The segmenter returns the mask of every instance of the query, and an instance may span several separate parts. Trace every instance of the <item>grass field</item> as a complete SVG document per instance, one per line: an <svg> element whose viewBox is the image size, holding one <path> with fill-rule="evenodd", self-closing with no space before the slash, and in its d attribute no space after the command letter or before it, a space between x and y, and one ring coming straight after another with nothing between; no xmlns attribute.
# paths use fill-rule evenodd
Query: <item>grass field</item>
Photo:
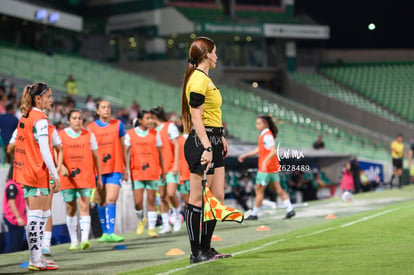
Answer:
<svg viewBox="0 0 414 275"><path fill-rule="evenodd" d="M284 210L265 210L258 221L248 221L241 225L233 223L219 224L215 234L224 240L213 242L214 247L224 252L232 253L232 258L192 265L189 264L189 247L185 230L178 234L152 239L145 237L137 237L132 233L126 235L125 250L113 250L113 244L100 244L93 240L92 250L71 253L67 251L68 245L52 246L53 258L61 267L56 273L73 274L160 274L320 274L412 274L414 267L412 256L414 236L414 187L410 186L400 190L391 190L363 194L355 196L355 201L349 205L344 205L338 198L310 203L307 208L297 208L297 217L291 220L282 220ZM10 274L26 273L26 270L17 266L28 259L28 251L0 256L0 272ZM177 248L185 252L184 256L168 256L164 255L172 248ZM269 227L270 231L255 231L261 225ZM335 214L337 219L325 219L328 214Z"/></svg>

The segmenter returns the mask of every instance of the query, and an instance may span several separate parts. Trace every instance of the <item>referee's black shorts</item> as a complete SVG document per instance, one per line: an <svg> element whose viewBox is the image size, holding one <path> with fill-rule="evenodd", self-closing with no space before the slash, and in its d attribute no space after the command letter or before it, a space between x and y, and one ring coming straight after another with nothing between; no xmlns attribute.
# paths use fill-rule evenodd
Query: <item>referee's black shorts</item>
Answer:
<svg viewBox="0 0 414 275"><path fill-rule="evenodd" d="M187 161L191 173L202 174L205 169L201 164L201 155L203 154L204 148L200 140L193 129L190 133L185 143L184 148L185 157ZM212 161L209 169L207 174L214 174L214 168L218 168L224 166L222 138L223 134L223 128L219 127L210 127L206 126L206 132L211 144L213 151Z"/></svg>
<svg viewBox="0 0 414 275"><path fill-rule="evenodd" d="M404 168L403 167L403 159L401 158L393 158L392 161L394 171L395 170Z"/></svg>

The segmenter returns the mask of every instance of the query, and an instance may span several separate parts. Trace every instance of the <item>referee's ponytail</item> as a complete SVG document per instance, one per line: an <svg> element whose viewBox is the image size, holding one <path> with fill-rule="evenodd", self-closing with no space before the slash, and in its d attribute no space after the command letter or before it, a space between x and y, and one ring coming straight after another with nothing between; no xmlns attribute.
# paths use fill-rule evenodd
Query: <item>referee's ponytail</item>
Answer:
<svg viewBox="0 0 414 275"><path fill-rule="evenodd" d="M266 122L270 131L271 131L275 139L276 139L278 132L278 128L274 122L272 117L268 115L262 115L258 117L260 118Z"/></svg>
<svg viewBox="0 0 414 275"><path fill-rule="evenodd" d="M181 112L183 123L184 133L189 133L191 130L193 125L192 124L190 108L186 93L186 88L188 80L201 61L205 58L207 58L207 53L211 53L213 51L215 44L213 40L207 37L197 37L192 43L189 50L189 57L188 62L184 76L182 87L182 101Z"/></svg>

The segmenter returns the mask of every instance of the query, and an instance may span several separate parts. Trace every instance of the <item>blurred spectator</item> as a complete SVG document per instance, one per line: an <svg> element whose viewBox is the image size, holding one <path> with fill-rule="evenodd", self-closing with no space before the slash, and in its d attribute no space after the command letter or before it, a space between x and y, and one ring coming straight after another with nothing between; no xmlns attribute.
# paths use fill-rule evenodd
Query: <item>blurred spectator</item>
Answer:
<svg viewBox="0 0 414 275"><path fill-rule="evenodd" d="M4 114L6 113L7 97L5 93L3 92L4 93L0 93L0 114Z"/></svg>
<svg viewBox="0 0 414 275"><path fill-rule="evenodd" d="M82 111L82 116L84 120L83 124L84 128L87 128L87 125L92 122L94 121L94 113L96 112L92 111L91 111L87 109L86 109Z"/></svg>
<svg viewBox="0 0 414 275"><path fill-rule="evenodd" d="M361 189L363 192L373 191L379 186L380 180L378 175L375 180L369 180L369 179L363 171L360 171L360 175Z"/></svg>
<svg viewBox="0 0 414 275"><path fill-rule="evenodd" d="M4 152L6 152L6 149L14 130L17 128L18 120L15 115L15 110L13 104L8 104L6 107L6 113L4 114L0 114L0 133L2 141ZM8 154L4 154L6 155L6 162L10 163L10 160Z"/></svg>
<svg viewBox="0 0 414 275"><path fill-rule="evenodd" d="M76 82L72 75L69 75L67 79L64 83L65 88L66 87L68 95L71 96L76 95L78 94L77 85L76 87Z"/></svg>
<svg viewBox="0 0 414 275"><path fill-rule="evenodd" d="M391 144L393 172L390 182L390 188L394 187L393 186L393 181L396 175L397 177L398 175L399 183L399 188L402 188L402 171L403 167L404 149L403 137L402 134L398 134L397 138Z"/></svg>
<svg viewBox="0 0 414 275"><path fill-rule="evenodd" d="M313 174L309 173L304 174L302 171L294 171L291 175L290 177L289 186L293 191L300 191L302 195L302 201L304 202L313 200L317 200L317 186L315 186L314 181Z"/></svg>
<svg viewBox="0 0 414 275"><path fill-rule="evenodd" d="M355 156L355 158L351 160L351 169L353 177L354 183L354 187L355 193L359 193L361 188L361 184L360 175L361 172L360 167L358 161L358 160Z"/></svg>
<svg viewBox="0 0 414 275"><path fill-rule="evenodd" d="M315 169L313 173L314 181L316 184L314 185L318 188L329 188L330 192L329 197L331 197L335 195L336 190L338 186L338 184L333 182L328 178L324 172L318 169Z"/></svg>
<svg viewBox="0 0 414 275"><path fill-rule="evenodd" d="M128 125L130 125L129 116L130 118L129 114L128 109L124 108L119 110L118 109L117 115L117 119L119 119L123 124L127 126Z"/></svg>
<svg viewBox="0 0 414 275"><path fill-rule="evenodd" d="M354 190L354 184L353 175L351 169L351 163L347 162L344 169L342 178L341 179L340 187L342 192L342 198L343 202L351 202L353 198L352 193Z"/></svg>
<svg viewBox="0 0 414 275"><path fill-rule="evenodd" d="M177 113L178 112L173 111L175 112L168 113L167 116L166 114L168 121L175 122L179 119L179 117Z"/></svg>
<svg viewBox="0 0 414 275"><path fill-rule="evenodd" d="M26 206L24 198L23 190L18 183L12 180L13 170L13 166L10 166L7 182L5 187L5 191L3 197L3 219L8 229L8 231L5 237L5 241L6 243L4 253L16 252L24 249L26 241L25 234L25 226L27 222L27 217Z"/></svg>
<svg viewBox="0 0 414 275"><path fill-rule="evenodd" d="M57 122L53 125L56 127L56 131L59 132L64 129L65 129L65 124L61 122Z"/></svg>
<svg viewBox="0 0 414 275"><path fill-rule="evenodd" d="M67 100L68 104L66 110L64 110L64 114L65 116L70 112L68 111L72 110L76 108L76 103L74 99L70 97L68 97Z"/></svg>
<svg viewBox="0 0 414 275"><path fill-rule="evenodd" d="M137 117L138 113L140 110L141 109L140 106L137 101L134 101L132 105L130 106L129 111L129 119L131 122Z"/></svg>
<svg viewBox="0 0 414 275"><path fill-rule="evenodd" d="M92 96L90 95L88 95L86 100L85 103L87 110L92 111L90 112L95 112L96 110L96 103Z"/></svg>
<svg viewBox="0 0 414 275"><path fill-rule="evenodd" d="M232 137L228 130L227 125L227 123L225 122L223 122L223 136L225 136L227 138L232 138L233 136Z"/></svg>
<svg viewBox="0 0 414 275"><path fill-rule="evenodd" d="M13 103L17 101L17 89L15 85L13 84L11 84L10 87L9 94L8 92L7 98L9 102L9 103Z"/></svg>
<svg viewBox="0 0 414 275"><path fill-rule="evenodd" d="M325 145L322 139L322 135L319 135L317 141L316 140L313 144L313 148L316 150L323 149L325 148Z"/></svg>
<svg viewBox="0 0 414 275"><path fill-rule="evenodd" d="M7 88L6 82L7 80L6 79L2 79L0 82L0 95L5 95L6 93L6 86Z"/></svg>
<svg viewBox="0 0 414 275"><path fill-rule="evenodd" d="M253 186L253 182L249 177L248 173L245 173L241 176L240 180L233 181L231 182L232 192L233 195L236 200L244 210L245 211L249 210L247 203L246 203L250 195L252 195Z"/></svg>
<svg viewBox="0 0 414 275"><path fill-rule="evenodd" d="M182 121L182 118L181 116L177 118L174 122L181 134L182 133L184 132Z"/></svg>
<svg viewBox="0 0 414 275"><path fill-rule="evenodd" d="M53 124L58 122L62 122L65 119L63 113L64 107L65 109L64 105L58 102L55 102L51 109L48 113L48 117L51 123ZM66 105L67 107L67 102Z"/></svg>

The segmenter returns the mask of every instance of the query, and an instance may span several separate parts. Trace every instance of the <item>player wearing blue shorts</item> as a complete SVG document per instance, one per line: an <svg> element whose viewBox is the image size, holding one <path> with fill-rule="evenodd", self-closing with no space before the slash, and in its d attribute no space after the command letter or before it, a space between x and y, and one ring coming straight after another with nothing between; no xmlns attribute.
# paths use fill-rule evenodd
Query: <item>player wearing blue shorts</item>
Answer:
<svg viewBox="0 0 414 275"><path fill-rule="evenodd" d="M101 167L103 188L97 192L98 212L103 234L99 240L101 242L122 242L124 238L115 234L114 233L116 213L116 205L122 180L127 180L128 172L124 167L127 161L124 149L124 142L125 130L122 121L111 118L111 110L110 103L106 100L98 102L96 111L98 119L88 125L89 130L95 135L98 145L98 151Z"/></svg>

